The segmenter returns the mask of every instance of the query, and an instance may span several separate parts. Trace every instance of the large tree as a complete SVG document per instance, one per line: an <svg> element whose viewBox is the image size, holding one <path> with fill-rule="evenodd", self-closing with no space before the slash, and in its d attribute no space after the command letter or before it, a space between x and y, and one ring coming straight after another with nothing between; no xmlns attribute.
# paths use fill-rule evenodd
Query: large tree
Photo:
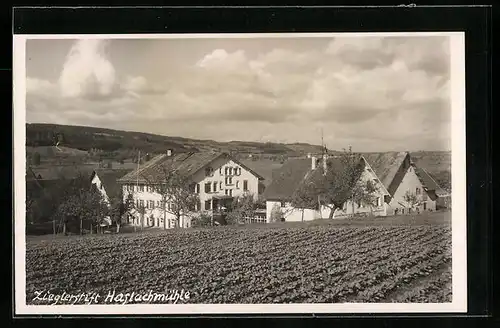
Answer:
<svg viewBox="0 0 500 328"><path fill-rule="evenodd" d="M134 200L132 194L128 194L127 198L124 201L122 191L120 191L119 195L110 199L109 214L113 223L116 225L116 232L118 233L120 232L120 228L122 224L123 216L127 213L134 207Z"/></svg>
<svg viewBox="0 0 500 328"><path fill-rule="evenodd" d="M342 152L338 157L338 161L336 165L331 165L332 163L328 161L325 172L320 167L312 174L310 179L306 179L294 194L293 202L299 209L325 207L329 209L329 219L332 219L336 210L342 209L346 202L351 201L353 204L357 202L372 202L371 198L375 187L361 179L364 169L364 163L359 155L352 152L352 148L350 147Z"/></svg>
<svg viewBox="0 0 500 328"><path fill-rule="evenodd" d="M65 196L58 206L56 214L59 218L65 233L67 223L77 220L79 221L80 229L80 233L83 234L83 221L89 221L93 225L99 226L103 221L107 213L108 207L102 195L90 181L89 177L81 173L74 179L69 180L64 189L65 192Z"/></svg>
<svg viewBox="0 0 500 328"><path fill-rule="evenodd" d="M319 205L318 200L318 194L319 190L317 186L314 182L305 180L299 187L292 196L291 205L295 208L301 210L301 220L304 221L304 211L307 209L317 209Z"/></svg>

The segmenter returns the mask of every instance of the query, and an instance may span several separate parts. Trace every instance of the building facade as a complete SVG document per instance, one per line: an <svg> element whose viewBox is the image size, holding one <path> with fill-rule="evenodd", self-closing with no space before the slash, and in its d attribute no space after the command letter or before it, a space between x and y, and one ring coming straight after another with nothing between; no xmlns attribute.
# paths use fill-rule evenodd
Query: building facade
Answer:
<svg viewBox="0 0 500 328"><path fill-rule="evenodd" d="M186 153L174 154L170 152L158 156L121 179L124 201L131 195L135 206L130 212L131 224L139 226L173 228L177 226L187 228L192 226L192 218L202 213L213 216L215 212L225 209L235 198L245 195L251 195L257 201L259 190L259 182L262 178L256 173L238 161L232 158L226 153ZM153 171L158 172L161 167L171 171L175 171L189 178L190 187L198 199L196 206L179 217L179 223L174 212L175 202L169 202L163 205L163 196L152 186L156 182L161 183L161 179L143 177L151 176Z"/></svg>
<svg viewBox="0 0 500 328"><path fill-rule="evenodd" d="M358 204L349 200L344 203L342 208L335 210L332 218L344 218L356 215L363 215L383 216L407 213L412 210L419 212L436 210L436 201L441 190L435 181L422 169L417 167L412 161L408 152L391 152L387 153L377 153L359 156L364 168L359 178L360 183L372 182L377 189L372 195L374 202L370 204ZM279 212L285 221L306 221L330 217L330 208L326 206L317 206L316 208L304 209L293 208L291 200L293 195L303 181L321 179L317 174L315 178L311 178L315 172L327 170L324 164L335 159L324 158L320 160L311 155L308 159L294 159L287 162L277 174L277 178L271 184L265 193L266 203L266 218L269 223L273 220L273 212ZM413 194L416 200L411 204L407 200L406 194ZM342 166L337 163L331 169L342 170Z"/></svg>

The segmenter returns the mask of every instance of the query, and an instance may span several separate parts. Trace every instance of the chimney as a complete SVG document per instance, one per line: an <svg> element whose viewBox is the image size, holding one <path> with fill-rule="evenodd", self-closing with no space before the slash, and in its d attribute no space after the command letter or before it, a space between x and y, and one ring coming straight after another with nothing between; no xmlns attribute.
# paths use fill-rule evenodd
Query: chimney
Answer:
<svg viewBox="0 0 500 328"><path fill-rule="evenodd" d="M167 156L169 156L169 158L172 154L172 150L171 149L167 149Z"/></svg>
<svg viewBox="0 0 500 328"><path fill-rule="evenodd" d="M327 162L328 156L327 154L323 154L322 162L323 166L323 174L326 174L327 170Z"/></svg>
<svg viewBox="0 0 500 328"><path fill-rule="evenodd" d="M315 156L311 156L311 170L315 170L316 169L317 159Z"/></svg>

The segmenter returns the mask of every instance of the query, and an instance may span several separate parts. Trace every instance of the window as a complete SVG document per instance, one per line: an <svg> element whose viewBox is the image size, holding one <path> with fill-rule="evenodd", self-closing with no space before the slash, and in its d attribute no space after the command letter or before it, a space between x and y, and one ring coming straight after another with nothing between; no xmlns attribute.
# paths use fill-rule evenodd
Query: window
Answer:
<svg viewBox="0 0 500 328"><path fill-rule="evenodd" d="M236 181L236 188L239 189L239 181Z"/></svg>
<svg viewBox="0 0 500 328"><path fill-rule="evenodd" d="M378 207L382 206L382 197L378 197L377 200L377 206L380 206Z"/></svg>
<svg viewBox="0 0 500 328"><path fill-rule="evenodd" d="M211 191L211 183L209 182L207 183L205 183L205 193L210 193Z"/></svg>
<svg viewBox="0 0 500 328"><path fill-rule="evenodd" d="M416 195L420 195L421 191L420 188L417 187L416 190Z"/></svg>
<svg viewBox="0 0 500 328"><path fill-rule="evenodd" d="M153 209L155 208L155 202L154 201L150 201L150 208Z"/></svg>
<svg viewBox="0 0 500 328"><path fill-rule="evenodd" d="M140 185L139 187L139 191L143 192L144 190L144 185Z"/></svg>
<svg viewBox="0 0 500 328"><path fill-rule="evenodd" d="M225 167L225 175L228 175L228 167Z"/></svg>
<svg viewBox="0 0 500 328"><path fill-rule="evenodd" d="M401 209L401 214L404 214L404 208Z"/></svg>
<svg viewBox="0 0 500 328"><path fill-rule="evenodd" d="M206 201L205 202L205 210L210 210L211 208L211 202L212 201L208 200Z"/></svg>
<svg viewBox="0 0 500 328"><path fill-rule="evenodd" d="M285 207L286 204L285 201L281 201L281 205L280 203L281 207Z"/></svg>
<svg viewBox="0 0 500 328"><path fill-rule="evenodd" d="M232 194L232 189L229 189L229 196L232 196L233 192Z"/></svg>
<svg viewBox="0 0 500 328"><path fill-rule="evenodd" d="M248 180L244 180L243 183L243 189L244 191L248 191Z"/></svg>
<svg viewBox="0 0 500 328"><path fill-rule="evenodd" d="M427 208L427 203L425 202L423 202L423 209L426 210Z"/></svg>
<svg viewBox="0 0 500 328"><path fill-rule="evenodd" d="M171 222L172 221L168 220L168 228L171 228Z"/></svg>
<svg viewBox="0 0 500 328"><path fill-rule="evenodd" d="M222 167L220 167L219 170L219 174L222 175L223 174L222 171Z"/></svg>
<svg viewBox="0 0 500 328"><path fill-rule="evenodd" d="M213 168L211 167L207 167L205 170L205 175L208 176L213 176Z"/></svg>
<svg viewBox="0 0 500 328"><path fill-rule="evenodd" d="M140 207L143 208L144 206L144 200L140 200L139 203Z"/></svg>
<svg viewBox="0 0 500 328"><path fill-rule="evenodd" d="M427 193L423 193L422 196L422 200L425 201L428 199Z"/></svg>
<svg viewBox="0 0 500 328"><path fill-rule="evenodd" d="M223 186L223 182L221 181L219 184L219 189L222 190Z"/></svg>
<svg viewBox="0 0 500 328"><path fill-rule="evenodd" d="M139 208L140 207L140 203L138 199L136 201L136 207Z"/></svg>
<svg viewBox="0 0 500 328"><path fill-rule="evenodd" d="M213 185L213 191L216 192L217 190L217 182L214 182Z"/></svg>
<svg viewBox="0 0 500 328"><path fill-rule="evenodd" d="M196 193L198 193L199 195L200 191L200 184L197 184L196 187Z"/></svg>
<svg viewBox="0 0 500 328"><path fill-rule="evenodd" d="M228 195L228 189L225 189L225 195Z"/></svg>
<svg viewBox="0 0 500 328"><path fill-rule="evenodd" d="M230 167L228 169L228 174L231 175L233 174L233 169L234 168Z"/></svg>

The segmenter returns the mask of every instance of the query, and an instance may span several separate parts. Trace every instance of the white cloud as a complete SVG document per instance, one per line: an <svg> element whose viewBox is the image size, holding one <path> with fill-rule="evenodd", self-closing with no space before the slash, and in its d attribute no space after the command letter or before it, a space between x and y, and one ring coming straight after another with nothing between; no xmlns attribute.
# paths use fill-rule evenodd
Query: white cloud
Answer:
<svg viewBox="0 0 500 328"><path fill-rule="evenodd" d="M53 92L55 88L55 85L49 81L41 79L27 77L26 80L26 91L27 93L36 94L44 94L48 92Z"/></svg>
<svg viewBox="0 0 500 328"><path fill-rule="evenodd" d="M99 39L84 39L78 41L74 44L66 58L59 80L59 85L63 96L68 97L76 97L97 94L103 96L111 94L115 85L115 70L112 64L107 58L105 50L108 41Z"/></svg>
<svg viewBox="0 0 500 328"><path fill-rule="evenodd" d="M32 111L59 111L60 115L79 121L113 124L117 121L128 122L127 128L142 127L150 132L169 133L182 127L198 136L219 139L258 138L263 135L274 136L292 141L315 142L303 129L323 124L329 131L336 131L334 140L345 142L357 138L367 144L372 140L396 141L418 139L419 129L438 130L445 126L449 109L449 82L447 42L442 39L421 38L336 38L321 48L295 50L290 48L277 47L254 55L245 49L230 51L220 48L211 49L194 61L195 65L178 66L175 73L153 81L145 72L143 76L129 75L125 71L117 74L105 50L106 44L92 40L79 41L72 49L66 60L58 83L68 101L60 99L47 102L41 101L41 97L58 97L52 91L55 85L49 81L29 79L28 91L32 96L36 94L39 105L31 104ZM242 134L234 127L242 127Z"/></svg>

